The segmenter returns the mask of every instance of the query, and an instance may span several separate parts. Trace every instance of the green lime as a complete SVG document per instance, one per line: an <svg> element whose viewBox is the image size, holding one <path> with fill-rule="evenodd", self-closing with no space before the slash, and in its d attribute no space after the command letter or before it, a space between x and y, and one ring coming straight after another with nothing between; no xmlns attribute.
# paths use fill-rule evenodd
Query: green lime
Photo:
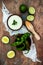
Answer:
<svg viewBox="0 0 43 65"><path fill-rule="evenodd" d="M34 16L32 15L28 15L27 18L28 21L33 21L34 20Z"/></svg>
<svg viewBox="0 0 43 65"><path fill-rule="evenodd" d="M35 8L33 7L29 7L29 13L31 14L35 14Z"/></svg>
<svg viewBox="0 0 43 65"><path fill-rule="evenodd" d="M20 9L21 13L25 13L27 10L27 6L25 4L21 4L20 7Z"/></svg>

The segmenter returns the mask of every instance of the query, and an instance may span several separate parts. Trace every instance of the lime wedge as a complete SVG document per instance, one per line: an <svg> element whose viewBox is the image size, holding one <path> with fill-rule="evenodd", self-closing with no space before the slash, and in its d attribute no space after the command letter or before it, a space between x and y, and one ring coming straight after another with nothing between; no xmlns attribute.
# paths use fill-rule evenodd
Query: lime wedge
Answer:
<svg viewBox="0 0 43 65"><path fill-rule="evenodd" d="M2 38L2 42L6 44L10 43L9 42L9 38L7 36L3 36Z"/></svg>
<svg viewBox="0 0 43 65"><path fill-rule="evenodd" d="M10 58L14 58L15 56L15 51L10 51L7 53L7 57Z"/></svg>

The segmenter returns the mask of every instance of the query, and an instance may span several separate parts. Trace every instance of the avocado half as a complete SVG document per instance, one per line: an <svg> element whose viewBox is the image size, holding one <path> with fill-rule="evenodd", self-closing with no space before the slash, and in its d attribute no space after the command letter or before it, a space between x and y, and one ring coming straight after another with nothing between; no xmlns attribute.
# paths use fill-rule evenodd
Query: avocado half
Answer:
<svg viewBox="0 0 43 65"><path fill-rule="evenodd" d="M14 15L10 15L7 20L7 25L9 28L10 29L14 31L19 30L22 26L22 18L20 16L16 15L12 14Z"/></svg>

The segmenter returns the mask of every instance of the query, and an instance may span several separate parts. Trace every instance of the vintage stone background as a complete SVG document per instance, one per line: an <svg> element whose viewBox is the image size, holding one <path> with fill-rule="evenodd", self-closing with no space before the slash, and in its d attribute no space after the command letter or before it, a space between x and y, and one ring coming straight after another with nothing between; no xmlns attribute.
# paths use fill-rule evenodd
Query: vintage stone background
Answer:
<svg viewBox="0 0 43 65"><path fill-rule="evenodd" d="M38 42L33 36L33 39L36 45L38 57L42 62L42 63L35 62L37 63L32 62L30 59L29 59L25 57L24 57L22 53L18 51L16 51L16 57L13 59L8 59L6 56L7 51L13 49L14 51L14 48L13 48L8 45L4 45L1 41L1 37L4 35L5 35L9 36L11 41L10 42L11 44L14 40L14 37L16 36L13 36L11 37L8 32L5 31L5 27L3 23L2 24L2 19L3 17L1 9L2 9L2 0L0 0L0 65L43 65L43 0L3 0L3 1L8 9L11 13L15 13L21 15L20 10L19 12L19 7L21 3L24 3L28 6L34 6L36 8L36 12L35 19L33 23L35 29L39 34L41 38L40 42L39 40Z"/></svg>

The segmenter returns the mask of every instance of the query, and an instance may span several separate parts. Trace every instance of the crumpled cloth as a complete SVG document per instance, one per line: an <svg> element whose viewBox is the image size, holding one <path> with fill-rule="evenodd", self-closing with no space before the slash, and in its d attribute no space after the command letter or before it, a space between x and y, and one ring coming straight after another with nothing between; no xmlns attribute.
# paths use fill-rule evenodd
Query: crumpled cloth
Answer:
<svg viewBox="0 0 43 65"><path fill-rule="evenodd" d="M24 57L25 55L28 59L29 57L33 62L37 62L35 61L40 62L42 61L38 60L37 56L37 52L36 47L34 42L33 44L32 36L30 36L31 40L31 46L29 52L27 50L23 51ZM28 52L28 53L27 54L27 52Z"/></svg>
<svg viewBox="0 0 43 65"><path fill-rule="evenodd" d="M9 12L4 3L2 2L2 13L3 13L3 22L6 28L6 31L8 31L10 35L11 36L15 34L16 35L16 34L23 34L29 31L26 29L26 27L23 25L23 27L21 29L17 31L13 31L9 29L7 25L7 19L10 15L13 15ZM31 38L31 46L29 52L27 53L27 50L21 52L23 52L23 54L26 57L30 58L33 62L36 62L37 61L37 62L41 62L40 60L38 60L38 58L37 58L37 51L36 51L36 47L35 44L33 43L33 40L32 40L32 35L30 37ZM26 53L27 53L27 54Z"/></svg>
<svg viewBox="0 0 43 65"><path fill-rule="evenodd" d="M21 33L19 34L23 34L27 32L28 32L28 31L24 25L23 25L21 29L17 31L13 31L8 28L7 24L7 20L10 15L13 15L11 14L10 13L4 4L3 2L2 6L3 18L3 23L5 24L6 30L7 31L8 31L11 36L15 34L15 35Z"/></svg>

